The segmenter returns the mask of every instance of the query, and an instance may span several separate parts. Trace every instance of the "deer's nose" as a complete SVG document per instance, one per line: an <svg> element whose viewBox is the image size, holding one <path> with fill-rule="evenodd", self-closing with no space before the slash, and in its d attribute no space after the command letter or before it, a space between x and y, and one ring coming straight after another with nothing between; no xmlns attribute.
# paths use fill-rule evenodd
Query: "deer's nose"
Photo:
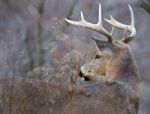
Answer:
<svg viewBox="0 0 150 114"><path fill-rule="evenodd" d="M89 81L91 79L89 77L85 76L82 72L81 70L79 73L80 78L81 77L84 78L85 81Z"/></svg>
<svg viewBox="0 0 150 114"><path fill-rule="evenodd" d="M84 77L84 76L81 70L80 69L79 75L80 77Z"/></svg>

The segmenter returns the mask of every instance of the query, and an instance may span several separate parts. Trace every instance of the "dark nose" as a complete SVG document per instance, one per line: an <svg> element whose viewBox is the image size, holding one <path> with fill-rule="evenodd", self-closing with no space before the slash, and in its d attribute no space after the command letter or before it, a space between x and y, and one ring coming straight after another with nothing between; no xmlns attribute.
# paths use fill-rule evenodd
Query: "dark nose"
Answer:
<svg viewBox="0 0 150 114"><path fill-rule="evenodd" d="M84 77L85 81L90 81L91 79L89 77L85 76L84 75L80 70L79 75L80 77Z"/></svg>
<svg viewBox="0 0 150 114"><path fill-rule="evenodd" d="M80 77L84 77L83 73L80 71L79 74Z"/></svg>

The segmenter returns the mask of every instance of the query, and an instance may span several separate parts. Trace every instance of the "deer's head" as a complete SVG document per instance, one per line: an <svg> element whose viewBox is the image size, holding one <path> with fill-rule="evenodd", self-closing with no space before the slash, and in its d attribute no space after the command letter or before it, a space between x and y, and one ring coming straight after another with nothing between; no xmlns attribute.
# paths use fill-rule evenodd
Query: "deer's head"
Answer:
<svg viewBox="0 0 150 114"><path fill-rule="evenodd" d="M136 67L135 65L129 48L127 44L132 40L136 33L136 31L134 23L134 14L132 9L130 5L129 6L130 11L131 15L131 23L130 25L126 25L121 23L116 20L110 15L110 20L105 19L108 23L112 25L112 29L111 32L109 32L103 27L102 22L101 4L99 4L99 20L97 24L94 24L86 21L82 12L81 13L81 20L79 21L74 21L66 19L67 22L71 24L87 28L94 30L104 35L105 35L108 40L109 41L103 41L98 39L92 38L96 43L99 49L99 51L95 56L91 62L84 64L81 68L81 72L82 76L89 77L102 76L106 76L110 78L106 80L112 80L119 77L123 72L124 74L125 75L131 73L129 72L134 72L135 69L136 71ZM113 35L114 29L115 27L124 30L124 38L120 40L113 40ZM128 32L130 32L130 35L128 35Z"/></svg>

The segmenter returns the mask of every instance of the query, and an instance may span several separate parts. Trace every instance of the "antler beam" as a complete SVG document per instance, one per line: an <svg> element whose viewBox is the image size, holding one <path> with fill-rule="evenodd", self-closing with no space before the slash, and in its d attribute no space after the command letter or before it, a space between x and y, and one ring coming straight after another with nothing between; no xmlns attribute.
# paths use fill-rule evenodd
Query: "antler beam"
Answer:
<svg viewBox="0 0 150 114"><path fill-rule="evenodd" d="M111 33L110 33L105 29L104 28L102 24L102 16L101 5L99 2L99 16L98 23L96 24L91 23L86 21L82 12L81 10L81 20L79 21L74 21L67 19L65 19L68 23L79 26L91 29L101 33L101 34L105 35L108 39L108 41L112 42L112 38Z"/></svg>
<svg viewBox="0 0 150 114"><path fill-rule="evenodd" d="M121 29L125 30L125 32L128 31L132 32L131 33L128 37L127 35L125 39L122 40L124 41L128 41L130 39L131 41L131 37L132 38L136 35L135 22L133 10L130 5L128 5L131 15L131 24L130 25L126 25L121 23L116 20L110 15L110 20L104 19L113 26L118 28Z"/></svg>

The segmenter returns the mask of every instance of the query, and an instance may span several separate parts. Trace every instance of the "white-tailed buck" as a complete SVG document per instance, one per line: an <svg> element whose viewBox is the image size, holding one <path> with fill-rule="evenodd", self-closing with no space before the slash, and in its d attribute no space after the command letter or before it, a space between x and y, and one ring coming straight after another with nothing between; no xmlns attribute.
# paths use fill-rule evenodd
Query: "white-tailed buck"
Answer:
<svg viewBox="0 0 150 114"><path fill-rule="evenodd" d="M99 39L92 38L96 43L99 49L99 51L95 56L91 62L84 64L81 68L81 72L80 74L84 77L93 78L97 78L97 77L102 80L109 82L117 82L125 84L130 85L134 91L138 91L136 89L138 81L138 74L137 67L128 44L134 37L136 33L134 17L134 14L132 9L130 5L128 6L131 14L131 23L130 25L126 25L121 23L116 20L110 15L110 20L105 19L105 21L112 25L112 29L110 33L103 27L102 22L102 17L101 4L99 4L99 17L97 25L86 21L82 12L81 13L81 20L79 21L74 21L66 19L67 22L71 24L91 29L96 31L104 35L105 35L108 40L109 41L103 41ZM120 40L114 40L113 37L114 27L124 30L124 38ZM139 103L139 99L138 95L134 98L137 99L133 102L135 102L136 113L138 111Z"/></svg>

